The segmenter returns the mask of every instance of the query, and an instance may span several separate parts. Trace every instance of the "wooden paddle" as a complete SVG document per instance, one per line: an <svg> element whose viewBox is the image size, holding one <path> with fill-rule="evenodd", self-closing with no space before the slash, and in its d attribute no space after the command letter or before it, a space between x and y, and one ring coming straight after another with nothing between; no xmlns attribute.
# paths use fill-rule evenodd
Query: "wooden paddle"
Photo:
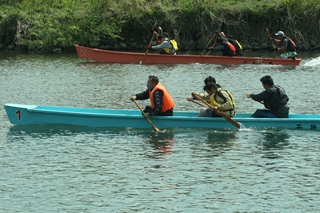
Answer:
<svg viewBox="0 0 320 213"><path fill-rule="evenodd" d="M192 102L197 104L203 107L208 108L207 106L203 104L198 102L199 101L191 100Z"/></svg>
<svg viewBox="0 0 320 213"><path fill-rule="evenodd" d="M222 37L224 41L228 42L227 38L225 37L224 32L222 36L222 33L217 30L215 30L216 34L217 34L221 37Z"/></svg>
<svg viewBox="0 0 320 213"><path fill-rule="evenodd" d="M215 37L215 32L210 39L206 46L208 46L211 42L214 37ZM203 50L200 56L201 58L205 50ZM209 52L210 52L210 51L209 50ZM207 53L207 55L208 55L208 54Z"/></svg>
<svg viewBox="0 0 320 213"><path fill-rule="evenodd" d="M199 96L198 94L194 93L193 92L194 97L195 97L199 100L200 100L206 105L210 108L212 109L216 112L221 116L224 118L233 125L237 127L238 128L240 128L240 124L225 114L219 110L215 108L208 103Z"/></svg>
<svg viewBox="0 0 320 213"><path fill-rule="evenodd" d="M276 48L273 41L271 40L272 38L269 32L268 28L266 28L267 33L268 37L272 44L273 49L275 49Z"/></svg>
<svg viewBox="0 0 320 213"><path fill-rule="evenodd" d="M140 63L141 64L143 64L146 58L147 54L149 50L150 49L147 49L145 55L143 59ZM154 36L154 32L153 34L148 46L151 46Z"/></svg>
<svg viewBox="0 0 320 213"><path fill-rule="evenodd" d="M210 49L206 55L207 57L209 55L211 50ZM212 46L213 48L216 44L216 41Z"/></svg>
<svg viewBox="0 0 320 213"><path fill-rule="evenodd" d="M147 119L154 129L158 132L163 133L164 131L163 129L163 131L156 127L153 123L149 117L145 118ZM138 107L143 114L143 111L139 104L135 101L137 100L131 99L136 105Z"/></svg>
<svg viewBox="0 0 320 213"><path fill-rule="evenodd" d="M226 35L223 33L219 33L217 30L215 33L225 38L226 38ZM217 42L216 42L211 46L214 47L215 46ZM211 50L209 50L207 54L208 56ZM214 33L214 35L215 35L215 34Z"/></svg>

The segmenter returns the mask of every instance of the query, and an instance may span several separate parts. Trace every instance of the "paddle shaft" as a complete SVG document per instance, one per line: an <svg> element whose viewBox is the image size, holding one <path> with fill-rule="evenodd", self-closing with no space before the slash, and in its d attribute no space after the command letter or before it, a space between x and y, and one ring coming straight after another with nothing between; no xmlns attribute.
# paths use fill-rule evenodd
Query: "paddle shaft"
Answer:
<svg viewBox="0 0 320 213"><path fill-rule="evenodd" d="M271 40L272 38L268 29L267 27L266 29L268 37L271 42L273 48L275 49L275 46L273 41Z"/></svg>
<svg viewBox="0 0 320 213"><path fill-rule="evenodd" d="M210 39L206 46L208 46L211 42L214 37L215 37L215 32ZM205 50L203 50L200 56L200 58L203 54ZM209 52L210 52L210 51L209 50ZM208 54L207 53L207 55L208 55Z"/></svg>
<svg viewBox="0 0 320 213"><path fill-rule="evenodd" d="M149 50L150 49L147 49L144 57L141 63L142 64L143 64L146 58L147 54ZM148 46L151 46L154 36L154 34L153 34Z"/></svg>
<svg viewBox="0 0 320 213"><path fill-rule="evenodd" d="M226 35L223 33L219 33L219 35L225 38L226 38ZM212 46L214 47L215 46L217 42L215 42ZM210 52L209 50L208 55Z"/></svg>
<svg viewBox="0 0 320 213"><path fill-rule="evenodd" d="M207 106L194 100L191 100L192 102L197 104L203 107L208 108Z"/></svg>
<svg viewBox="0 0 320 213"><path fill-rule="evenodd" d="M221 116L227 120L229 122L238 128L240 128L240 124L239 123L235 121L231 118L219 110L218 110L212 106L200 97L199 95L195 94L194 95L195 97L200 100L210 108L214 110L216 112Z"/></svg>
<svg viewBox="0 0 320 213"><path fill-rule="evenodd" d="M211 50L210 49L206 55L208 56L209 55ZM216 44L216 41L212 46L213 48Z"/></svg>
<svg viewBox="0 0 320 213"><path fill-rule="evenodd" d="M217 30L215 32L221 37L228 42L228 41L225 35L223 34L222 36L222 33Z"/></svg>
<svg viewBox="0 0 320 213"><path fill-rule="evenodd" d="M150 118L149 117L145 118L147 119L154 129L158 132L165 132L163 131L162 131L154 125ZM136 105L138 107L143 114L143 111L139 104L135 101L137 100L131 99Z"/></svg>

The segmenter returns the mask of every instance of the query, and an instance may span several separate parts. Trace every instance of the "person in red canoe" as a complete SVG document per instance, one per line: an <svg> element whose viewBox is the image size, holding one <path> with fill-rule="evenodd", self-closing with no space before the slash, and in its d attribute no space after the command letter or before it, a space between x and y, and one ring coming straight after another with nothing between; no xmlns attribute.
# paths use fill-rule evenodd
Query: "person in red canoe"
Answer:
<svg viewBox="0 0 320 213"><path fill-rule="evenodd" d="M177 55L176 50L178 50L177 44L175 40L173 39L170 40L168 39L163 35L159 35L157 39L159 40L157 42L161 44L154 46L149 46L146 48L151 49L161 49L160 55L161 54L168 54Z"/></svg>
<svg viewBox="0 0 320 213"><path fill-rule="evenodd" d="M236 56L236 47L230 42L225 38L221 37L218 37L215 42L218 45L214 47L210 47L206 46L204 49L207 51L209 50L212 51L222 51L221 57L222 56Z"/></svg>
<svg viewBox="0 0 320 213"><path fill-rule="evenodd" d="M297 55L296 49L296 45L292 39L285 35L283 31L279 31L275 34L276 38L277 39L271 38L271 41L278 43L279 47L276 49L279 51L285 52L279 56L285 59L290 59L288 58L294 59Z"/></svg>

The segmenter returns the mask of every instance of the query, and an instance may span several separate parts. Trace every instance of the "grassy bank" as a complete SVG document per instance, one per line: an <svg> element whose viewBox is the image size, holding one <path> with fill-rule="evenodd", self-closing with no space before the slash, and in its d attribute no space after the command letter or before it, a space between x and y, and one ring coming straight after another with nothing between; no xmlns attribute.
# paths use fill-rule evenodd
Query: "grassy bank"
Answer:
<svg viewBox="0 0 320 213"><path fill-rule="evenodd" d="M125 0L121 1L109 0L21 0L0 0L2 7L0 13L0 49L13 48L17 45L25 50L51 50L56 47L64 50L73 49L73 45L77 43L81 45L89 46L112 45L116 42L135 42L143 45L150 40L152 31L156 26L161 26L179 41L181 48L190 50L195 49L200 38L208 41L215 29L223 31L229 36L236 38L246 45L250 45L255 43L268 42L265 28L269 28L272 33L282 29L286 34L295 40L298 45L312 47L319 43L320 25L320 0L309 0L305 1L295 0L272 0L268 1L250 0L137 0Z"/></svg>

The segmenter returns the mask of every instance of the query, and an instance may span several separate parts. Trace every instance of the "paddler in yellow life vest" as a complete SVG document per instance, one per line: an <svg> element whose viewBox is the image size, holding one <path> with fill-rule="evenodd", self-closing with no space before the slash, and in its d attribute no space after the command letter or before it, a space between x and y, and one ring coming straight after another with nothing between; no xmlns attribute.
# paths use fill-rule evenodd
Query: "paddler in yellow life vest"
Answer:
<svg viewBox="0 0 320 213"><path fill-rule="evenodd" d="M233 97L231 93L230 92L217 87L215 83L209 83L204 86L204 90L209 94L209 104L215 108L216 109L231 117L235 116L235 111L236 105ZM212 109L210 108L209 108L204 111L201 111L199 115L197 116L204 117L222 117Z"/></svg>
<svg viewBox="0 0 320 213"><path fill-rule="evenodd" d="M222 87L220 85L216 83L216 79L214 77L210 76L209 76L204 79L204 84L206 85L212 83L216 84L217 87L220 88ZM204 100L208 102L206 103L210 103L210 95L207 93L195 93ZM187 98L188 101L194 100L198 99L192 95L195 92L191 93L192 97ZM212 106L216 106L219 104L215 102L214 102L210 104L212 104Z"/></svg>
<svg viewBox="0 0 320 213"><path fill-rule="evenodd" d="M149 46L146 48L151 49L161 49L160 55L161 54L169 54L176 55L176 51L171 41L166 39L164 35L159 35L158 37L158 41L161 42L159 45L153 46Z"/></svg>
<svg viewBox="0 0 320 213"><path fill-rule="evenodd" d="M151 105L152 106L146 106L143 112L144 117L155 116L172 116L173 114L173 108L175 104L172 98L169 93L166 89L159 81L158 77L154 76L149 76L147 83L147 90L144 91L131 97L131 100L143 100L150 99Z"/></svg>

